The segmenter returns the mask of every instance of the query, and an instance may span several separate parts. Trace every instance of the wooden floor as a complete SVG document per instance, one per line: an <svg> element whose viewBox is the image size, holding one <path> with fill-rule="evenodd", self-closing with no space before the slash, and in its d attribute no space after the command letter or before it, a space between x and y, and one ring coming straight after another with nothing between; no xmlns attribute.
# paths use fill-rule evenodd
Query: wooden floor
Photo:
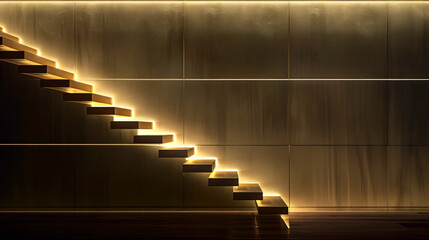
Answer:
<svg viewBox="0 0 429 240"><path fill-rule="evenodd" d="M291 213L289 217L291 227L290 231L279 218L260 217L251 213L202 213L197 213L0 213L0 239L429 239L429 214L421 213Z"/></svg>

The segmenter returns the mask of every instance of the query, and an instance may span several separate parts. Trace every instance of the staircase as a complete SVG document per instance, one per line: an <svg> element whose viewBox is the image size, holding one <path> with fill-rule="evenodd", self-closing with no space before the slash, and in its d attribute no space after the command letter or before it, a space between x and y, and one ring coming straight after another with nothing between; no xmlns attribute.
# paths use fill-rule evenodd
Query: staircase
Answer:
<svg viewBox="0 0 429 240"><path fill-rule="evenodd" d="M0 60L6 62L17 65L19 73L31 76L40 79L40 87L43 88L57 91L63 93L63 101L87 105L87 115L115 116L116 117L132 117L132 110L125 108L113 106L113 98L93 93L93 86L85 83L76 81L74 74L60 69L56 67L56 62L39 56L37 50L21 43L19 38L4 32L4 29L0 27ZM191 158L195 153L196 148L193 146L177 146L173 147L167 147L160 149L158 154L159 158L186 158L187 160L183 165L183 172L192 173L211 173L208 179L208 186L229 186L233 188L233 199L238 201L243 200L249 200L256 201L256 206L259 214L288 214L288 207L280 196L264 196L262 189L258 183L240 183L238 171L215 171L217 159ZM111 121L111 129L129 129L140 130L144 129L148 133L134 136L134 144L164 144L174 142L174 134L168 133L155 133L150 131L154 129L154 123L149 121L139 121L132 120L128 121Z"/></svg>

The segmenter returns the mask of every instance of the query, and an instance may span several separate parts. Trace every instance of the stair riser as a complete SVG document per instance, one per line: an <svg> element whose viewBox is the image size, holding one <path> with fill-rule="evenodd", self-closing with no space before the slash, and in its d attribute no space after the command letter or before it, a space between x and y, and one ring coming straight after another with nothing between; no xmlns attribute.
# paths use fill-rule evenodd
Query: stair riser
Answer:
<svg viewBox="0 0 429 240"><path fill-rule="evenodd" d="M173 142L174 138L172 135L169 135L165 136L135 136L134 139L134 143L145 144L161 144L166 143Z"/></svg>
<svg viewBox="0 0 429 240"><path fill-rule="evenodd" d="M215 168L214 166L188 166L184 165L183 168L183 172L213 172Z"/></svg>
<svg viewBox="0 0 429 240"><path fill-rule="evenodd" d="M263 200L263 194L261 193L234 193L233 196L233 200Z"/></svg>
<svg viewBox="0 0 429 240"><path fill-rule="evenodd" d="M159 150L159 157L162 158L185 158L190 157L194 155L194 148L187 150Z"/></svg>
<svg viewBox="0 0 429 240"><path fill-rule="evenodd" d="M279 208L274 207L270 208L258 208L258 214L288 214L288 208Z"/></svg>
<svg viewBox="0 0 429 240"><path fill-rule="evenodd" d="M237 179L209 179L208 184L210 186L238 186L239 184L239 180Z"/></svg>
<svg viewBox="0 0 429 240"><path fill-rule="evenodd" d="M87 115L109 116L119 116L130 117L132 116L132 112L130 109L126 109L105 107L88 107L87 110Z"/></svg>
<svg viewBox="0 0 429 240"><path fill-rule="evenodd" d="M153 123L151 122L111 122L111 129L149 129L153 129Z"/></svg>

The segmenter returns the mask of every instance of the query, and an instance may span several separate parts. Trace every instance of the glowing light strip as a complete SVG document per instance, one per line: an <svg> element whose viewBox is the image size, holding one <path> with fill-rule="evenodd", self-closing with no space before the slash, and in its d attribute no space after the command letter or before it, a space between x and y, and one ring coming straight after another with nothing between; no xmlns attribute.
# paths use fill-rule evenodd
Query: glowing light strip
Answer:
<svg viewBox="0 0 429 240"><path fill-rule="evenodd" d="M360 78L362 79L356 78L289 78L291 79L285 78L241 78L204 78L199 79L193 78L174 78L170 79L162 78L105 78L101 79L87 78L82 78L78 81L412 81L428 81L429 79L423 78L401 78L403 79L395 78Z"/></svg>
<svg viewBox="0 0 429 240"><path fill-rule="evenodd" d="M206 0L202 1L196 0L184 0L170 1L172 0L165 1L159 0L161 1L152 1L154 0L144 1L139 0L133 1L108 1L110 0L105 1L101 0L99 1L75 0L53 1L39 1L18 0L14 1L1 1L0 3L80 3L78 2L87 3L168 3L166 4L173 3L325 3L329 2L344 3L422 3L429 2L428 0L422 0L418 1L414 0L410 1L397 0L399 1L391 0L369 0L359 1L353 0L355 1L341 0L322 0L318 1L310 0L309 1L297 0L296 1L292 0L287 1L283 0L271 0L263 1L259 0L251 1L247 0L241 1L234 0L232 1L218 0L220 1L212 0Z"/></svg>

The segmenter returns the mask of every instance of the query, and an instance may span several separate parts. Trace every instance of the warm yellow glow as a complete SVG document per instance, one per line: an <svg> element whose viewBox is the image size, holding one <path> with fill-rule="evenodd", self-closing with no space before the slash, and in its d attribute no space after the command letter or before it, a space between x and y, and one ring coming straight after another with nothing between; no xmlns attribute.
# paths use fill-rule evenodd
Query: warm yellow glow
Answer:
<svg viewBox="0 0 429 240"><path fill-rule="evenodd" d="M194 157L195 155L193 156L185 159L188 161L197 160L215 160L217 163L218 159L215 157L203 157L205 158L198 157Z"/></svg>
<svg viewBox="0 0 429 240"><path fill-rule="evenodd" d="M206 3L291 3L289 2L296 3L427 3L427 0L413 1L405 1L401 0L397 1L391 0L386 1L380 0L353 1L341 0L334 0L308 1L296 0L298 1L290 0L291 1L277 0L279 1L274 0L260 1L261 0L253 1L247 1L249 0L241 1L215 1L217 0L209 1L188 0L168 1L152 1L154 0L146 1L137 0L135 1L88 1L84 0L78 1L80 0L74 1L70 0L60 1L39 1L18 0L14 1L3 1L0 3L53 3L57 4L60 3L67 4L79 2L86 3L96 4L117 3L162 3L166 4L177 3L193 3L197 4Z"/></svg>
<svg viewBox="0 0 429 240"><path fill-rule="evenodd" d="M281 195L277 193L267 193L269 194L264 193L263 196L266 197L281 197Z"/></svg>
<svg viewBox="0 0 429 240"><path fill-rule="evenodd" d="M283 221L287 227L289 230L290 228L290 220L289 215L283 214L281 215L280 215Z"/></svg>
<svg viewBox="0 0 429 240"><path fill-rule="evenodd" d="M237 169L217 169L213 172L237 172L238 174L239 170Z"/></svg>

